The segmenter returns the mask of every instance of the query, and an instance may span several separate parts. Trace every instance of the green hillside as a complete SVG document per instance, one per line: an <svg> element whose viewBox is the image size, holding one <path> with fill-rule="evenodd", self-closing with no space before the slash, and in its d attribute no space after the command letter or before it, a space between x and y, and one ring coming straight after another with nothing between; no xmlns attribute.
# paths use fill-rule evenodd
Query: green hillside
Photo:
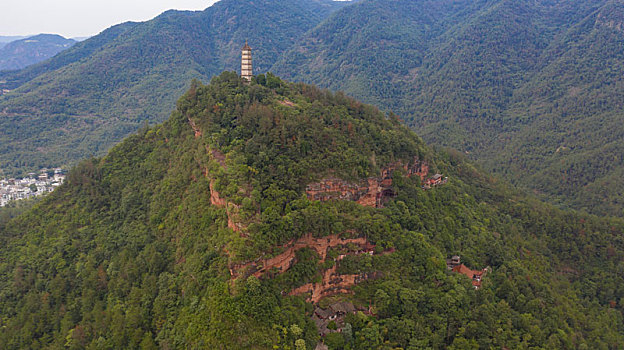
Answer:
<svg viewBox="0 0 624 350"><path fill-rule="evenodd" d="M61 67L78 61L87 57L100 49L121 34L134 27L137 24L133 22L126 22L111 27L88 39L77 43L72 47L45 61L17 71L0 72L0 80L3 88L12 90L42 74L53 71Z"/></svg>
<svg viewBox="0 0 624 350"><path fill-rule="evenodd" d="M140 126L144 122L163 122L175 104L175 97L183 93L193 78L206 80L224 70L235 70L239 65L240 50L246 38L254 49L255 69L265 72L294 41L344 3L327 0L310 1L290 0L277 2L264 0L251 3L239 0L223 0L200 12L168 11L148 22L122 24L80 43L74 48L48 61L25 70L0 76L0 87L12 91L0 97L0 169L9 174L21 173L37 167L70 164L86 156L103 154L107 149Z"/></svg>
<svg viewBox="0 0 624 350"><path fill-rule="evenodd" d="M326 271L362 277L347 292L320 299L320 306L340 300L351 302L360 312L345 317L341 333L328 333L322 340L333 349L503 349L616 349L624 346L623 222L561 211L519 195L475 168L457 153L435 153L393 115L385 115L370 105L308 85L287 83L272 75L258 76L251 85L243 85L235 73L223 73L206 86L194 82L166 123L141 130L113 148L105 157L86 160L70 171L67 182L27 213L9 222L0 235L0 273L0 348L187 349L313 349L320 339L311 319L314 307L293 290L322 279ZM349 199L312 200L310 194L316 183L325 184L346 183L347 192L377 182L384 190L375 205L361 205ZM297 246L292 263L283 269L255 270L249 268L284 254L289 241L340 242L340 237L355 242L366 241L369 249L355 243L337 245L319 255L313 246ZM490 268L477 291L467 277L447 270L445 259L457 253L471 269ZM449 178L445 184L424 191L422 181L438 171ZM358 249L372 250L366 254L353 254Z"/></svg>
<svg viewBox="0 0 624 350"><path fill-rule="evenodd" d="M624 182L618 181L624 170L621 142L623 134L621 85L624 71L622 24L624 8L619 1L597 0L580 2L567 0L542 0L530 2L501 1L386 1L370 0L342 9L304 36L272 69L282 76L344 91L350 95L399 114L427 141L467 152L487 169L560 205L602 214L624 215Z"/></svg>

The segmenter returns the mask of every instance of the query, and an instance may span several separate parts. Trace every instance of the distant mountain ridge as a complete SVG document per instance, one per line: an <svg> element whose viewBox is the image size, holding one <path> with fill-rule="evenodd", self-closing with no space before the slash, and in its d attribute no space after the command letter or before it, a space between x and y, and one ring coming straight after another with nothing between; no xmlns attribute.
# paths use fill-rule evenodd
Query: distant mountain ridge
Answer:
<svg viewBox="0 0 624 350"><path fill-rule="evenodd" d="M5 70L17 70L45 60L74 45L76 41L72 39L67 39L59 35L49 34L40 34L34 36L12 41L0 48L0 71Z"/></svg>
<svg viewBox="0 0 624 350"><path fill-rule="evenodd" d="M25 36L0 36L0 43L8 43L14 41L23 39L29 37L29 35Z"/></svg>
<svg viewBox="0 0 624 350"><path fill-rule="evenodd" d="M10 42L26 38L27 36L0 36L0 49Z"/></svg>
<svg viewBox="0 0 624 350"><path fill-rule="evenodd" d="M3 80L2 87L12 90L42 74L51 72L64 66L74 63L91 55L115 39L121 34L133 28L138 23L134 22L125 22L106 29L97 35L86 40L79 42L70 48L43 62L28 67L18 71L0 72L0 80Z"/></svg>

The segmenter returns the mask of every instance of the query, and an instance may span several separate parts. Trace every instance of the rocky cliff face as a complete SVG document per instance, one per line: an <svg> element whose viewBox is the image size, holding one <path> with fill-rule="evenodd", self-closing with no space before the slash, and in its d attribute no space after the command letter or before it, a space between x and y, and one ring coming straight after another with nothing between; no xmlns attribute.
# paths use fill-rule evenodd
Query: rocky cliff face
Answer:
<svg viewBox="0 0 624 350"><path fill-rule="evenodd" d="M375 246L369 243L366 238L361 237L355 238L344 238L334 235L318 238L314 237L310 234L299 239L292 241L278 248L285 250L280 254L268 259L259 259L256 261L243 264L233 265L231 267L232 276L236 278L242 275L253 275L256 277L261 277L269 271L275 269L281 274L290 268L294 262L296 251L303 248L311 248L318 254L322 261L325 261L328 249L349 244L353 244L359 247L363 251L372 251Z"/></svg>
<svg viewBox="0 0 624 350"><path fill-rule="evenodd" d="M382 168L380 176L368 178L357 183L350 182L334 177L326 178L317 183L309 184L306 189L306 194L310 200L318 200L322 201L333 200L346 200L355 201L361 205L378 208L383 206L386 199L395 195L392 189L392 179L394 171L403 171L407 177L418 176L423 182L429 173L429 167L427 163L416 158L412 162L408 164L397 162Z"/></svg>
<svg viewBox="0 0 624 350"><path fill-rule="evenodd" d="M293 290L288 295L294 295L309 294L307 301L317 303L324 297L339 294L347 294L351 293L348 288L354 285L366 277L355 274L341 275L336 274L337 266L335 265L323 273L322 282L320 283L308 283Z"/></svg>
<svg viewBox="0 0 624 350"><path fill-rule="evenodd" d="M382 273L377 271L377 272L358 274L347 274L341 275L337 273L337 264L323 272L322 281L319 283L308 283L292 290L288 295L298 295L307 294L306 300L309 302L318 303L322 298L339 294L351 294L352 292L349 288L363 281L380 277Z"/></svg>
<svg viewBox="0 0 624 350"><path fill-rule="evenodd" d="M340 250L342 253L334 259L335 265L323 271L321 283L308 283L290 291L289 295L307 294L307 300L316 303L324 297L332 295L350 293L348 288L364 280L377 277L381 273L349 274L340 275L337 271L339 262L347 255L370 254L375 254L375 246L364 237L350 238L344 238L334 235L318 238L309 234L299 239L292 241L280 247L284 251L280 254L268 259L260 259L242 264L233 264L228 267L233 278L253 276L260 278L274 271L280 274L285 272L296 263L296 253L299 249L311 248L319 255L321 264L326 262L328 250L332 248ZM357 251L349 251L345 248L349 244L357 247ZM392 249L381 253L391 253Z"/></svg>
<svg viewBox="0 0 624 350"><path fill-rule="evenodd" d="M215 180L214 178L210 178L209 186L210 194L210 201L212 205L225 208L227 216L227 223L228 227L239 234L244 235L243 230L246 226L237 220L236 219L239 208L236 204L229 202L224 198L221 195L216 189ZM210 155L210 159L218 163L223 169L227 169L226 158L224 154L218 150L206 147L206 151ZM202 133L200 129L193 120L189 118L188 121L193 131L196 138L202 137ZM204 167L203 174L204 176L209 177L209 172L207 167Z"/></svg>

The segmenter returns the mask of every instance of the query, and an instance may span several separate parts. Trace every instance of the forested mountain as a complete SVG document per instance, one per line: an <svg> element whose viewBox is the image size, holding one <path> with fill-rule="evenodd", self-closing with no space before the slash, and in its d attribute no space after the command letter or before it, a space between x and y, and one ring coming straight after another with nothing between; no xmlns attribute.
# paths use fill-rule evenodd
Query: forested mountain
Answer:
<svg viewBox="0 0 624 350"><path fill-rule="evenodd" d="M76 41L72 39L67 39L59 35L47 34L41 34L31 37L11 42L0 48L0 71L5 70L18 70L30 65L43 61L74 45Z"/></svg>
<svg viewBox="0 0 624 350"><path fill-rule="evenodd" d="M0 98L0 169L10 176L33 168L65 165L92 154L102 154L125 135L136 130L144 121L162 121L192 78L207 80L218 71L239 69L239 48L246 38L254 49L255 72L273 71L292 80L303 81L338 90L398 114L428 142L457 149L479 161L488 170L563 207L571 207L599 214L624 215L624 170L622 85L624 40L622 34L624 4L613 0L551 0L523 1L489 0L392 1L368 0L345 6L346 2L288 0L283 2L224 0L201 12L168 12L148 22L117 25L44 62L19 71L0 73L0 89L13 90Z"/></svg>
<svg viewBox="0 0 624 350"><path fill-rule="evenodd" d="M624 344L624 222L558 210L515 193L475 168L458 153L434 153L393 114L386 115L340 93L334 94L308 85L287 83L272 75L258 75L250 85L242 84L239 75L225 72L206 86L194 82L166 123L143 129L112 149L105 157L86 160L70 171L67 182L24 215L10 221L0 235L0 273L0 348L108 348L313 349L320 339L311 317L315 307L306 301L306 286L324 285L327 271L334 271L330 284L357 275L345 288L323 290L317 306L348 300L359 312L345 316L340 333L330 332L322 339L331 349L530 349L618 349ZM469 268L489 268L477 291L468 277L447 270L445 258L458 253ZM426 190L422 186L437 171L449 178L447 182ZM269 267L287 253L291 262L274 269Z"/></svg>
<svg viewBox="0 0 624 350"><path fill-rule="evenodd" d="M200 12L169 11L148 22L118 25L78 44L73 48L50 60L22 71L0 75L0 89L13 90L0 98L0 166L7 174L43 166L56 166L77 160L92 154L101 154L145 121L163 121L174 106L175 97L183 93L192 77L206 80L225 69L232 70L239 68L240 49L247 38L254 49L256 71L266 71L294 41L344 3L327 0L304 1L300 0L273 1L265 0L251 2L239 0L223 0Z"/></svg>
<svg viewBox="0 0 624 350"><path fill-rule="evenodd" d="M622 80L624 73L624 6L620 1L594 0L580 2L567 0L510 1L470 0L414 1L402 0L392 1L370 0L340 10L306 35L280 61L272 70L285 77L318 84L336 90L343 90L353 96L399 114L427 141L465 151L483 163L486 168L561 205L605 214L624 215L624 182L618 181L624 173L623 125Z"/></svg>

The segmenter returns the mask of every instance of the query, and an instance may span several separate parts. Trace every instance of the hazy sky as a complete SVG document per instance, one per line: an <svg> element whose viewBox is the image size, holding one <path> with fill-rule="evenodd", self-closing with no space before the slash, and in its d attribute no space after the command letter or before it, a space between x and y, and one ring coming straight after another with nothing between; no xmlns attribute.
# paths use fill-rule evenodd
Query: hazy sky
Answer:
<svg viewBox="0 0 624 350"><path fill-rule="evenodd" d="M169 9L190 10L203 10L218 0L0 0L0 35L8 36L15 35L26 35L42 33L52 33L70 37L92 36L113 25L127 21L142 21L150 19Z"/></svg>

